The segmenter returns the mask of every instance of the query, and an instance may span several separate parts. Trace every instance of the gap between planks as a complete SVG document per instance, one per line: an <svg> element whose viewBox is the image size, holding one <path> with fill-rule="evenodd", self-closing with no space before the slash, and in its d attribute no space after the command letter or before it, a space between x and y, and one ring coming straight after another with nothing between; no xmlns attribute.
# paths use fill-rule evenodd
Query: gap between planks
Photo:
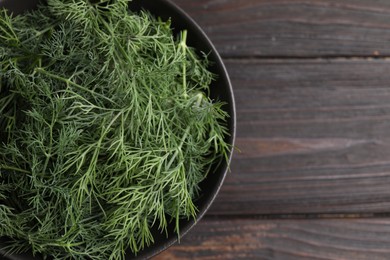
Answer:
<svg viewBox="0 0 390 260"><path fill-rule="evenodd" d="M384 212L382 213L336 213L312 214L308 213L286 214L260 214L244 215L246 214L241 215L237 214L233 215L215 214L209 214L205 215L202 219L206 221L212 221L235 220L287 220L316 219L320 220L333 219L371 219L390 218L390 212Z"/></svg>
<svg viewBox="0 0 390 260"><path fill-rule="evenodd" d="M323 60L346 61L361 61L382 60L386 61L390 60L390 56L373 56L369 55L365 56L347 56L349 55L341 56L337 55L333 56L334 55L314 56L279 56L275 55L271 56L252 55L248 56L239 56L221 55L221 58L225 61L231 61L252 60L256 60L260 61L267 60L282 60L280 61L287 60L319 60L319 61Z"/></svg>

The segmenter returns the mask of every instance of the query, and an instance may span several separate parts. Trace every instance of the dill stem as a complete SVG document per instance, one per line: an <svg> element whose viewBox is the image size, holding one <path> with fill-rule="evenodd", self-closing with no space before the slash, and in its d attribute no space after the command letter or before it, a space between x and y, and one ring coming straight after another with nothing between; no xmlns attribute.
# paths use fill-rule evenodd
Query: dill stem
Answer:
<svg viewBox="0 0 390 260"><path fill-rule="evenodd" d="M188 97L187 90L187 79L186 74L187 70L186 65L187 59L186 61L187 49L187 43L186 45L187 37L187 30L184 30L181 35L181 40L180 45L183 50L183 54L184 58L182 71L183 77L183 89L184 97L186 98Z"/></svg>
<svg viewBox="0 0 390 260"><path fill-rule="evenodd" d="M12 93L12 94L3 99L0 100L0 101L6 99L6 102L2 105L4 106L0 107L0 113L2 113L5 108L12 102L15 96L15 93ZM0 77L0 81L1 83L1 79ZM1 91L1 87L0 85L0 89Z"/></svg>
<svg viewBox="0 0 390 260"><path fill-rule="evenodd" d="M203 94L201 93L199 93L195 96L197 97L196 106L197 107L199 108L201 105L203 98Z"/></svg>
<svg viewBox="0 0 390 260"><path fill-rule="evenodd" d="M51 124L49 127L50 128L49 145L49 151L46 155L46 157L44 165L42 172L44 174L46 170L50 159L52 155L53 139L53 128Z"/></svg>
<svg viewBox="0 0 390 260"><path fill-rule="evenodd" d="M186 129L184 134L179 145L176 150L174 154L168 163L167 168L167 170L170 169L171 166L178 155L180 150L182 149L184 143L188 136L190 128L190 126L189 125Z"/></svg>
<svg viewBox="0 0 390 260"><path fill-rule="evenodd" d="M15 171L28 174L30 173L29 171L21 169L16 167L5 165L0 165L0 170L8 170Z"/></svg>
<svg viewBox="0 0 390 260"><path fill-rule="evenodd" d="M51 73L42 68L35 68L35 70L34 71L42 74L52 78L63 82L69 85L73 86L89 93L100 97L112 103L113 103L113 101L105 96L101 94L89 89L74 82L70 80L65 78Z"/></svg>
<svg viewBox="0 0 390 260"><path fill-rule="evenodd" d="M6 23L2 23L0 26L0 30L4 32L4 33L10 37L12 36L14 40L16 40L19 44L19 40L12 26ZM7 31L4 27L3 29L3 24L11 31L12 35L8 32ZM7 38L3 36L0 36L0 38L2 38L6 40L7 40Z"/></svg>
<svg viewBox="0 0 390 260"><path fill-rule="evenodd" d="M126 52L118 40L115 36L115 34L112 29L104 19L100 19L104 26L108 31L111 35L111 37L114 41L121 54L125 57L127 61L131 61L131 60ZM116 48L115 51L119 59L121 58L120 55L118 55Z"/></svg>
<svg viewBox="0 0 390 260"><path fill-rule="evenodd" d="M59 23L55 23L57 24L54 24L51 26L43 30L38 32L33 36L25 40L21 43L23 45L33 40L33 39L38 37L49 31L54 29L54 27Z"/></svg>

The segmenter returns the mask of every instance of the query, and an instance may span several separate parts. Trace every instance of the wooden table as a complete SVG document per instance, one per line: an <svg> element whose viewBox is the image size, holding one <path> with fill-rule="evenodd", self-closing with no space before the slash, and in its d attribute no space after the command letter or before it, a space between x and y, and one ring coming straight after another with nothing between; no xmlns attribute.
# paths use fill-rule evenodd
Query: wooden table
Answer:
<svg viewBox="0 0 390 260"><path fill-rule="evenodd" d="M386 0L222 0L173 0L197 21L210 37L224 59L232 80L237 104L237 145L241 151L235 153L230 173L217 199L205 218L177 245L159 255L155 259L375 259L390 259L390 12L390 1Z"/></svg>

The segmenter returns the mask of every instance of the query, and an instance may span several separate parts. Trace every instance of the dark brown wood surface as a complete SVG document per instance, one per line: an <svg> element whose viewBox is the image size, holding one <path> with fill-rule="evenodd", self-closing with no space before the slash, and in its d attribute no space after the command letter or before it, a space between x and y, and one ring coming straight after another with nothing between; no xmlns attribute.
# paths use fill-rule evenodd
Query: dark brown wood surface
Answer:
<svg viewBox="0 0 390 260"><path fill-rule="evenodd" d="M390 52L390 47L388 43L390 39L390 1L382 0L249 0L173 0L194 18L211 38L223 56L228 57L254 57L269 56L274 57L297 56L303 57L326 56L388 56Z"/></svg>
<svg viewBox="0 0 390 260"><path fill-rule="evenodd" d="M225 185L209 213L228 215L306 213L375 212L390 211L390 61L384 60L244 60L225 60L233 82L237 105L237 147L242 151L236 153Z"/></svg>
<svg viewBox="0 0 390 260"><path fill-rule="evenodd" d="M235 152L230 172L220 193L208 213L181 242L159 255L155 259L363 259L390 259L390 1L384 0L333 0L173 0L195 19L210 37L223 57L232 80L237 106L237 146L242 152Z"/></svg>
<svg viewBox="0 0 390 260"><path fill-rule="evenodd" d="M180 246L173 247L155 258L161 260L196 259L233 259L288 259L305 260L312 259L321 260L332 259L363 260L367 259L376 260L388 260L390 253L390 220L375 219L373 220L244 220L205 220L199 223L195 231L188 234Z"/></svg>

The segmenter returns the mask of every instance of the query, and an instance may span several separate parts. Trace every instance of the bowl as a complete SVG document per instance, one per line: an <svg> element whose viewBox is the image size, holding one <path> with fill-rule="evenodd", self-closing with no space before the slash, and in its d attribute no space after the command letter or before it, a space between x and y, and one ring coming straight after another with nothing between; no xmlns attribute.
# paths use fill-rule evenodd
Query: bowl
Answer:
<svg viewBox="0 0 390 260"><path fill-rule="evenodd" d="M188 30L188 45L193 47L205 53L209 53L209 59L211 63L209 70L216 74L217 78L210 87L210 97L227 103L224 109L230 116L228 119L229 136L226 136L226 141L233 146L235 138L236 124L235 105L233 92L230 80L226 69L221 58L216 49L204 32L196 23L192 18L176 5L168 0L133 0L130 4L129 9L136 11L143 9L164 20L171 18L173 30L175 34L184 29ZM222 185L227 172L232 154L231 152L229 158L229 162L225 162L219 165L212 173L208 174L206 179L200 184L201 192L200 197L195 201L198 211L196 220L180 220L180 237L183 237L205 214L213 202ZM174 232L173 222L168 228L168 236L155 230L153 232L155 242L148 247L134 255L130 251L126 252L126 259L144 259L149 258L161 252L177 242L179 237ZM27 1L19 0L0 0L0 8L4 7L10 10L15 14L32 9L36 6L39 0L31 0ZM1 240L0 243L0 259L21 260L43 259L39 255L33 256L29 252L22 254L5 256L1 248Z"/></svg>

